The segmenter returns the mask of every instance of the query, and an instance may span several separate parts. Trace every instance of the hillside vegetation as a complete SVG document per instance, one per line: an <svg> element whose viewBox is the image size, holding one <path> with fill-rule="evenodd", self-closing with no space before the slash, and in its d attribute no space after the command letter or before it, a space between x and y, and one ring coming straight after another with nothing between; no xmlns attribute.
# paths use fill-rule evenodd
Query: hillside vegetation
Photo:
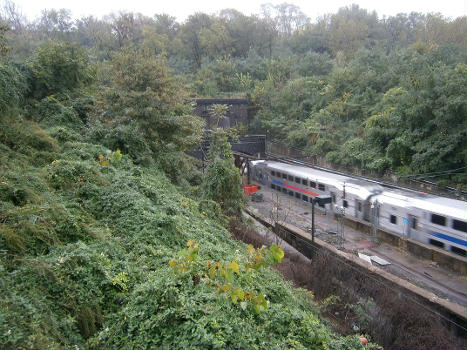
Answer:
<svg viewBox="0 0 467 350"><path fill-rule="evenodd" d="M100 19L93 16L73 19L69 10L44 10L41 16L32 22L25 20L18 8L8 0L0 13L1 34L0 53L14 60L27 60L42 43L64 41L88 49L104 84L113 77L106 63L116 54L129 49L164 62L173 70L178 85L185 85L190 96L207 97L247 96L252 107L250 132L267 134L270 140L284 142L287 146L302 149L323 163L346 170L362 170L371 175L395 174L401 177L422 178L463 188L467 183L466 153L467 105L465 94L467 87L466 45L467 17L447 18L438 13L423 14L415 12L382 18L354 4L316 19L310 19L296 6L288 3L262 5L259 14L247 16L234 9L225 9L216 14L195 13L181 23L168 14L115 13ZM54 76L44 75L38 83L48 89L48 84L54 84ZM131 55L117 64L126 65Z"/></svg>
<svg viewBox="0 0 467 350"><path fill-rule="evenodd" d="M206 177L202 176L184 152L198 143L203 122L190 114L191 106L185 103L185 92L174 81L163 60L124 50L96 72L86 52L72 44L49 42L38 48L27 62L15 63L5 60L0 63L1 99L0 130L0 308L0 345L4 349L364 349L358 336L343 337L335 334L318 319L317 307L311 294L304 290L294 289L267 266L281 261L283 253L277 246L257 250L232 239L227 228L227 214L236 215L242 206L239 173L233 167L228 148L220 136L218 152L212 151ZM218 191L231 200L217 199Z"/></svg>
<svg viewBox="0 0 467 350"><path fill-rule="evenodd" d="M318 318L312 294L293 288L267 266L281 261L283 252L276 246L255 250L230 238L229 217L239 215L243 205L239 174L223 132L215 132L206 172L185 153L198 145L203 136L204 120L192 115L193 97L247 96L253 108L250 131L268 133L268 138L301 148L337 166L357 167L378 173L395 172L402 176L424 174L462 186L466 184L466 91L465 18L447 19L438 14L402 14L384 19L354 5L311 22L294 4L264 5L260 15L246 16L233 9L211 15L196 13L181 24L168 14L145 15L132 13L112 14L104 18L87 17L74 20L68 10L44 10L40 18L27 22L13 2L5 1L0 11L0 289L0 344L7 349L196 349L363 349L358 336L343 337L333 333Z"/></svg>

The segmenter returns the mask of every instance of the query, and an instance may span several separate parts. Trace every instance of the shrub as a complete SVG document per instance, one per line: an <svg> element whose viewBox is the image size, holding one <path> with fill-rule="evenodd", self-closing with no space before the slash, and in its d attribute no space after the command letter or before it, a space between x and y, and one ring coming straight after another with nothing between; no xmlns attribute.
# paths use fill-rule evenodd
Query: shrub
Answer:
<svg viewBox="0 0 467 350"><path fill-rule="evenodd" d="M84 50L74 44L68 43L58 43L48 42L41 45L34 53L30 59L29 64L31 71L31 84L32 86L31 95L38 100L50 95L73 90L91 81L92 77L88 57Z"/></svg>
<svg viewBox="0 0 467 350"><path fill-rule="evenodd" d="M57 152L59 148L57 141L53 138L35 122L27 121L21 122L14 118L5 118L0 121L0 142L10 149L30 156L34 151Z"/></svg>
<svg viewBox="0 0 467 350"><path fill-rule="evenodd" d="M134 121L132 121L125 123L121 120L115 121L105 120L101 121L96 119L92 124L87 133L87 138L92 142L99 143L112 150L120 149L124 154L128 154L136 164L139 164L148 166L153 164L152 153L139 124Z"/></svg>
<svg viewBox="0 0 467 350"><path fill-rule="evenodd" d="M0 62L0 112L5 112L9 108L17 105L21 101L28 90L28 85L27 81L26 72L22 72L18 67L10 63Z"/></svg>
<svg viewBox="0 0 467 350"><path fill-rule="evenodd" d="M47 127L65 126L75 130L80 131L84 126L83 121L73 107L69 107L65 106L57 99L53 96L49 96L42 99L39 103L37 107L37 113L35 114L35 118L42 126Z"/></svg>
<svg viewBox="0 0 467 350"><path fill-rule="evenodd" d="M87 163L74 161L60 160L56 160L47 167L48 180L52 188L64 190L77 190L81 182L82 183L89 182L104 185L108 184L108 183L97 168L98 164L96 161L96 166L91 166Z"/></svg>
<svg viewBox="0 0 467 350"><path fill-rule="evenodd" d="M241 185L241 179L239 170L235 167L231 147L224 135L216 135L211 142L209 154L209 161L200 190L203 198L212 200L219 203L223 211L228 214L239 214L244 203L243 191Z"/></svg>

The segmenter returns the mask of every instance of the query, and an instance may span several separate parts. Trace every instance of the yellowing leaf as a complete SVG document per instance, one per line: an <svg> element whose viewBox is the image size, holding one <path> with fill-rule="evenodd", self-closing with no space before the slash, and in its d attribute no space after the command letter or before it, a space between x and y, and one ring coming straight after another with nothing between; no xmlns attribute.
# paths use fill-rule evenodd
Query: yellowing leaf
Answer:
<svg viewBox="0 0 467 350"><path fill-rule="evenodd" d="M223 291L227 291L232 289L231 286L227 285L223 285L225 286L221 286L221 288Z"/></svg>
<svg viewBox="0 0 467 350"><path fill-rule="evenodd" d="M209 271L209 276L212 278L214 278L216 274L216 269L214 268L210 268Z"/></svg>
<svg viewBox="0 0 467 350"><path fill-rule="evenodd" d="M242 290L238 289L237 288L234 292L237 297L241 300L244 300L245 296L245 294Z"/></svg>
<svg viewBox="0 0 467 350"><path fill-rule="evenodd" d="M172 260L169 262L169 264L172 268L173 267L176 265L176 262Z"/></svg>
<svg viewBox="0 0 467 350"><path fill-rule="evenodd" d="M239 267L237 263L237 262L234 261L228 264L228 268L234 271L238 274L239 274Z"/></svg>

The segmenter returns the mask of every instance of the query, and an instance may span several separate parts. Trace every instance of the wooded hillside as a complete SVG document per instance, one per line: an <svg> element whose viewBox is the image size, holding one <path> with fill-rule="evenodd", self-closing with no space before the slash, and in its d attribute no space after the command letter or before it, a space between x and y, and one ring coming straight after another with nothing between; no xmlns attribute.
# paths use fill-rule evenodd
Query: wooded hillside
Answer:
<svg viewBox="0 0 467 350"><path fill-rule="evenodd" d="M7 1L0 14L0 285L0 344L6 349L99 349L208 348L231 349L363 349L359 336L338 337L318 319L317 308L310 293L293 289L267 266L281 261L283 252L276 246L257 251L231 239L228 229L228 215L237 216L244 205L239 177L224 132L215 132L205 175L186 153L198 145L203 135L204 121L194 115L191 102L194 97L247 96L257 112L249 126L251 132L266 132L270 138L304 149L339 166L356 166L378 172L393 171L403 174L443 173L443 180L465 185L466 92L465 17L450 20L435 14L404 14L383 19L354 5L312 22L295 5L266 5L258 16L246 16L235 10L224 10L215 15L196 13L182 23L163 13L151 17L133 13L112 14L104 18L73 18L68 10L47 10L34 22L24 20L14 4Z"/></svg>
<svg viewBox="0 0 467 350"><path fill-rule="evenodd" d="M378 174L389 172L404 176L413 176L461 186L467 183L466 162L467 79L466 62L466 17L446 18L439 14L412 13L382 18L354 4L316 19L310 19L296 6L291 4L263 5L259 14L247 16L234 9L225 9L214 15L195 13L182 23L167 14L156 14L152 17L136 13L111 14L103 18L87 17L74 20L69 10L44 10L41 17L30 23L23 18L14 4L8 1L2 12L3 54L15 61L30 57L37 47L49 41L65 41L86 49L98 75L105 87L110 73L108 63L116 53L130 49L146 57L163 61L173 70L177 85L184 85L193 97L247 96L258 112L250 124L250 131L266 133L272 141L284 141L287 145L303 149L331 164L343 168L358 168Z"/></svg>

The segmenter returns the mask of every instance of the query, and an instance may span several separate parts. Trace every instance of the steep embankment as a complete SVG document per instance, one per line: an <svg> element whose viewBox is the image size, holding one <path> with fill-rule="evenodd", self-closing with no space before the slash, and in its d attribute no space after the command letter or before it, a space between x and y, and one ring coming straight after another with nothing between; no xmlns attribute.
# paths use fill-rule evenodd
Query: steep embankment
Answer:
<svg viewBox="0 0 467 350"><path fill-rule="evenodd" d="M312 296L303 290L294 290L276 273L266 267L246 269L244 264L250 259L245 245L231 239L227 230L216 220L217 214L206 205L185 197L158 170L136 166L124 155L87 141L80 131L66 126L79 124L77 114L69 113L65 119L42 125L13 118L0 117L0 288L2 295L0 302L0 343L4 349L118 348L123 349L203 349L207 348L238 349L301 349L308 348L356 349L364 348L357 337L341 337L333 334L318 319ZM206 273L208 261L238 263L230 266L232 276L219 292L215 284L225 278L215 273ZM180 253L190 239L199 244L199 253L192 242L190 248ZM235 287L238 300L226 291L228 285ZM269 306L260 312L255 311L255 304ZM262 294L267 300L260 301Z"/></svg>

